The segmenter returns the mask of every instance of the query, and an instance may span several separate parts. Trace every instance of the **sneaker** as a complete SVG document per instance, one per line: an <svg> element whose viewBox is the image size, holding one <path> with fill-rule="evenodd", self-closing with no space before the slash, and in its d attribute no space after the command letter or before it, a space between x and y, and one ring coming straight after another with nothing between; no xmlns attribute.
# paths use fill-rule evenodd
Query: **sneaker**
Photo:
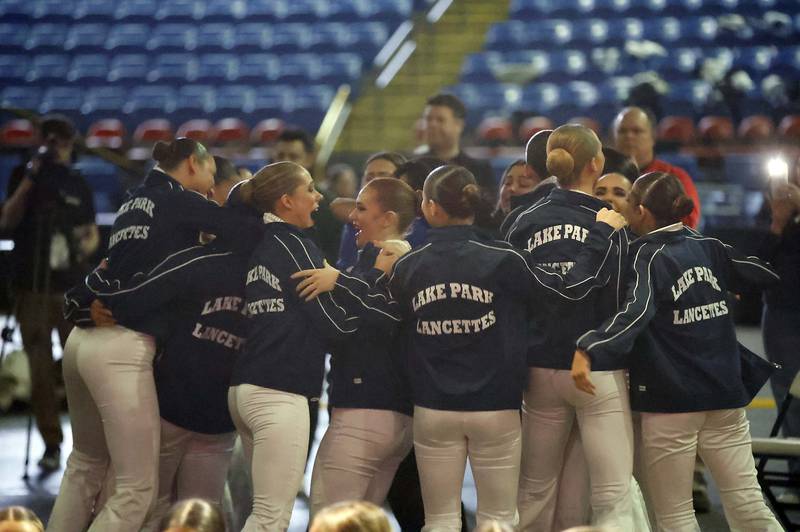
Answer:
<svg viewBox="0 0 800 532"><path fill-rule="evenodd" d="M45 451L44 454L38 463L39 468L46 472L58 470L61 466L60 459L60 446L48 446Z"/></svg>

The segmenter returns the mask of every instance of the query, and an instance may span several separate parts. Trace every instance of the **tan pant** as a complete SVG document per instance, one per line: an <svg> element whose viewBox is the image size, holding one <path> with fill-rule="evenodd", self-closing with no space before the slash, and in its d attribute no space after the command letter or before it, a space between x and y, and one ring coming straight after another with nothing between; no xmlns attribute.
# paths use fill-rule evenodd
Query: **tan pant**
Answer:
<svg viewBox="0 0 800 532"><path fill-rule="evenodd" d="M284 531L288 528L295 499L302 482L306 461L310 426L308 402L304 396L247 384L230 387L228 398L231 415L241 439L246 459L251 468L253 488L253 509L243 528L243 532L263 532Z"/></svg>
<svg viewBox="0 0 800 532"><path fill-rule="evenodd" d="M633 462L633 447L630 409L624 371L593 371L591 377L597 391L594 396L581 392L576 388L568 370L531 368L523 403L523 453L520 475L519 507L522 530L548 532L553 528L559 477L562 471L566 445L576 418L580 431L584 454L590 477L591 489L592 525L616 527L625 532L633 530L630 491Z"/></svg>
<svg viewBox="0 0 800 532"><path fill-rule="evenodd" d="M66 344L64 354L64 374L73 435L73 447L48 526L54 532L83 532L87 527L110 465L113 469L114 490L98 513L89 530L93 532L138 532L155 499L158 479L159 412L152 370L155 343L152 337L119 326L90 329L74 328Z"/></svg>
<svg viewBox="0 0 800 532"><path fill-rule="evenodd" d="M218 504L222 503L226 478L237 432L218 434L204 434L190 431L168 422L161 418L161 437L159 461L159 491L154 509L151 513L144 528L145 531L158 531L161 519L168 513L171 505L178 501L193 498L200 498Z"/></svg>
<svg viewBox="0 0 800 532"><path fill-rule="evenodd" d="M673 532L694 532L700 530L695 517L692 500L692 489L695 459L698 453L708 468L719 490L726 518L732 531L777 532L783 530L766 505L757 481L748 422L743 408L735 409L673 414L641 413L643 453L649 495L657 521L657 530Z"/></svg>
<svg viewBox="0 0 800 532"><path fill-rule="evenodd" d="M323 507L336 502L351 500L365 500L379 505L383 504L400 462L407 456L413 444L412 417L394 411L370 409L334 408L330 425L320 443L313 469L311 485L311 516L315 515Z"/></svg>
<svg viewBox="0 0 800 532"><path fill-rule="evenodd" d="M513 526L517 523L516 504L521 445L520 419L518 410L460 412L428 409L417 406L414 412L414 446L418 466L425 513L425 525L422 531L461 531L461 495L467 457L470 463L477 490L477 527L486 521L495 520Z"/></svg>
<svg viewBox="0 0 800 532"><path fill-rule="evenodd" d="M57 371L52 352L52 329L57 328L63 346L72 326L62 316L63 293L38 294L28 291L18 291L17 296L16 318L19 324L23 345L29 362L31 382L31 405L38 429L47 447L61 445L63 438L59 417L59 406L55 393L57 382Z"/></svg>

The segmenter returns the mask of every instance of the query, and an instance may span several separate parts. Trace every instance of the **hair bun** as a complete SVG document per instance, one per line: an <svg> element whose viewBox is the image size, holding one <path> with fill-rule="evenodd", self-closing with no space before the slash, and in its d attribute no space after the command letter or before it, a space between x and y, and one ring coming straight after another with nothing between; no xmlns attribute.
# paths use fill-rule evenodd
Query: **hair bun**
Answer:
<svg viewBox="0 0 800 532"><path fill-rule="evenodd" d="M158 162L161 162L165 160L170 156L171 150L171 144L163 141L157 141L153 147L152 154L153 159Z"/></svg>
<svg viewBox="0 0 800 532"><path fill-rule="evenodd" d="M562 148L553 148L547 155L546 164L548 172L555 176L561 180L568 180L572 175L575 169L575 162L571 153Z"/></svg>
<svg viewBox="0 0 800 532"><path fill-rule="evenodd" d="M691 214L695 207L694 203L692 199L684 195L676 197L673 203L673 210L675 217L681 219Z"/></svg>

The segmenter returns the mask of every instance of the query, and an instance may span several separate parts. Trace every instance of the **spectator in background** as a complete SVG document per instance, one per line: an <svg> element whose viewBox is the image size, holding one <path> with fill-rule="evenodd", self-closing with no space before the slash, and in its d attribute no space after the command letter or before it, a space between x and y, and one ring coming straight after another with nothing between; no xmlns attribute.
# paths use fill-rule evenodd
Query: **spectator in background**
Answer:
<svg viewBox="0 0 800 532"><path fill-rule="evenodd" d="M347 198L354 199L357 192L357 185L358 181L352 166L342 163L330 165L326 173L326 191L334 198Z"/></svg>
<svg viewBox="0 0 800 532"><path fill-rule="evenodd" d="M670 173L679 179L687 195L695 203L695 208L691 214L682 220L684 224L692 228L696 228L700 219L700 200L695 186L692 179L684 169L656 159L654 153L656 120L653 114L644 109L637 107L625 107L615 118L613 124L613 133L616 149L634 159L640 170L640 175L652 172L659 172Z"/></svg>
<svg viewBox="0 0 800 532"><path fill-rule="evenodd" d="M302 166L311 173L315 162L315 150L314 141L308 133L301 129L286 128L277 138L272 162L279 162L286 161L293 162ZM320 190L324 197L319 203L319 209L314 213L313 217L315 224L311 231L312 237L320 247L329 263L335 264L338 256L339 240L343 223L337 220L332 213L330 205L333 198L324 190Z"/></svg>
<svg viewBox="0 0 800 532"><path fill-rule="evenodd" d="M14 243L13 262L13 283L16 301L15 311L31 373L31 403L37 426L47 448L38 464L45 472L60 468L60 448L63 438L59 417L59 406L56 396L57 370L53 359L51 333L57 328L63 347L71 327L61 315L64 291L81 280L89 269L89 259L97 250L99 242L92 192L84 178L71 166L76 133L73 125L65 116L51 116L41 122L42 145L28 165L15 168L9 181L7 199L0 216L0 228L13 234Z"/></svg>
<svg viewBox="0 0 800 532"><path fill-rule="evenodd" d="M770 381L776 402L780 404L786 396L796 373L800 370L800 357L797 352L800 341L800 265L800 156L792 164L788 182L773 182L767 197L771 217L769 233L759 255L771 264L781 279L780 283L765 292L762 327L764 347L768 360L783 366L772 374ZM800 404L794 402L789 410L783 424L784 437L800 438ZM794 481L800 478L800 461L793 459L789 465L790 472L797 476ZM799 502L797 489L782 495L785 502Z"/></svg>
<svg viewBox="0 0 800 532"><path fill-rule="evenodd" d="M355 237L355 229L349 221L349 215L356 204L355 199L338 197L331 204L331 210L336 218L345 223L341 234L338 258L336 265L337 269L348 272L356 263L358 256L358 250ZM370 156L366 161L360 184L362 188L373 179L381 177L395 177L395 172L406 160L404 156L395 152L379 152Z"/></svg>
<svg viewBox="0 0 800 532"><path fill-rule="evenodd" d="M472 158L462 151L460 143L465 124L466 112L465 106L456 96L449 94L437 94L427 100L423 113L423 120L425 128L425 135L430 155L441 160L446 164L462 166L469 170L475 177L478 184L489 201L493 204L497 201L497 183L492 168L488 162Z"/></svg>

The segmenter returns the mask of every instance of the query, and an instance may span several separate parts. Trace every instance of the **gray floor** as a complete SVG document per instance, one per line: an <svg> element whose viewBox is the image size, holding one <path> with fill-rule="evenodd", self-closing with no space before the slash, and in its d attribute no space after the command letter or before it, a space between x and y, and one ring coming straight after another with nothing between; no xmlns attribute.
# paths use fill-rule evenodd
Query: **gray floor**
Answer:
<svg viewBox="0 0 800 532"><path fill-rule="evenodd" d="M61 480L61 471L41 477L35 464L43 451L43 443L34 429L31 445L31 464L28 468L30 478L23 479L26 438L27 416L22 414L0 416L0 493L0 507L16 504L32 507L46 522ZM702 531L720 532L729 530L724 520L716 488L709 478L710 494L713 506L711 512L698 515ZM767 435L776 415L773 408L750 408L747 413L751 423L751 431L754 436ZM307 507L303 499L297 498L290 528L290 532L301 532L306 530L308 514ZM739 329L740 340L756 353L763 353L759 329L743 327ZM468 511L474 513L476 506L476 494L473 480L468 469L464 484L463 499ZM63 450L65 459L71 447L71 434L66 414L63 418L65 436ZM321 437L327 425L327 416L323 410L320 417L320 424L317 431L317 438ZM772 396L766 386L758 396L766 399ZM310 475L306 475L304 489L308 491Z"/></svg>

